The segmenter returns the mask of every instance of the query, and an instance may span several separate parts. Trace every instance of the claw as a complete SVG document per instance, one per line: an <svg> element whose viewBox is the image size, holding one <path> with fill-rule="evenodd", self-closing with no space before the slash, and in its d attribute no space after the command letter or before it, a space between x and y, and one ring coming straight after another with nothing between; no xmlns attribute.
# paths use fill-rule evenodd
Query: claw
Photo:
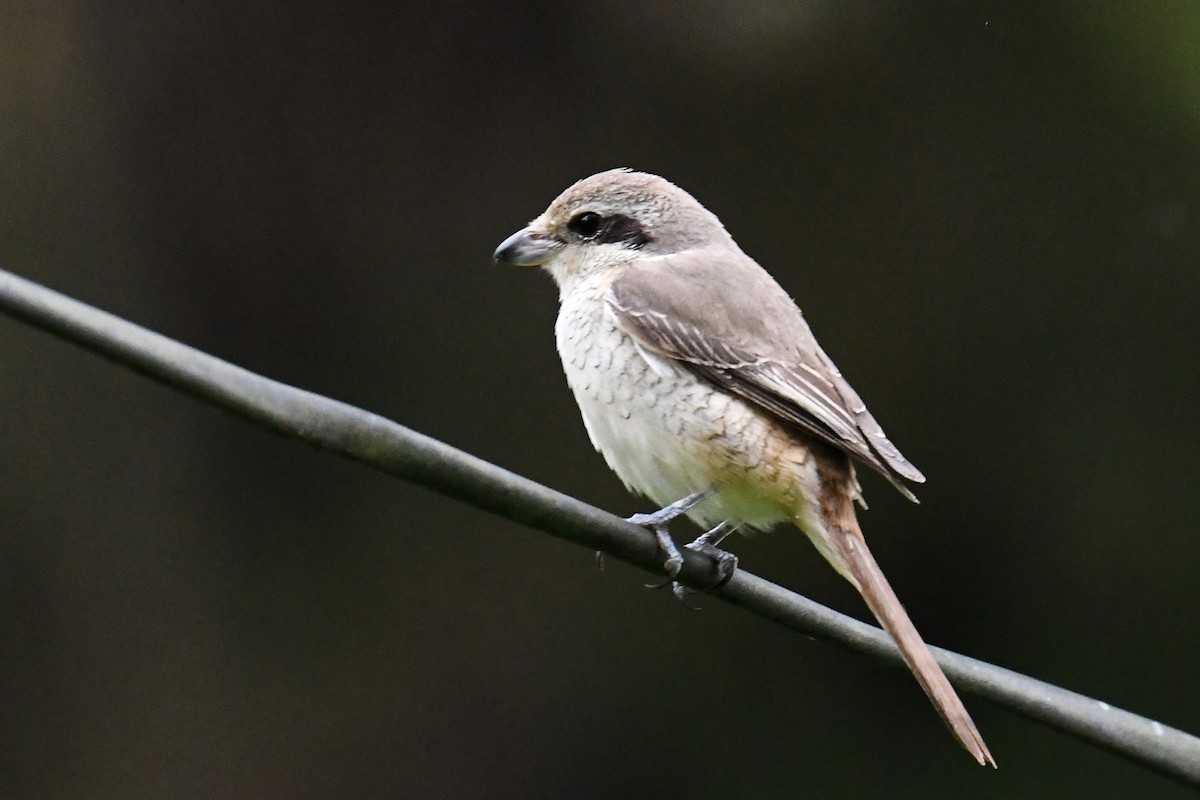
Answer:
<svg viewBox="0 0 1200 800"><path fill-rule="evenodd" d="M689 594L697 593L682 584L675 582L672 588L672 591L678 601L690 610L699 611L703 609L698 606L692 605L687 602L687 598Z"/></svg>
<svg viewBox="0 0 1200 800"><path fill-rule="evenodd" d="M693 611L703 611L702 607L688 603L687 598L689 594L696 594L696 592L681 584L675 582L672 591L678 601L686 608Z"/></svg>
<svg viewBox="0 0 1200 800"><path fill-rule="evenodd" d="M707 542L697 542L690 543L685 547L714 559L716 563L718 580L708 589L715 589L725 585L732 577L739 565L739 561L736 555L721 549Z"/></svg>
<svg viewBox="0 0 1200 800"><path fill-rule="evenodd" d="M702 610L699 606L690 605L687 601L688 595L698 593L675 580L669 579L658 583L644 584L645 588L650 589L658 590L670 587L674 595L683 605L691 610L697 611Z"/></svg>
<svg viewBox="0 0 1200 800"><path fill-rule="evenodd" d="M723 522L700 536L686 546L686 548L710 557L716 562L718 580L708 590L719 588L728 582L736 571L739 563L737 556L732 553L719 548L718 545L731 533L735 530L736 526L728 522Z"/></svg>

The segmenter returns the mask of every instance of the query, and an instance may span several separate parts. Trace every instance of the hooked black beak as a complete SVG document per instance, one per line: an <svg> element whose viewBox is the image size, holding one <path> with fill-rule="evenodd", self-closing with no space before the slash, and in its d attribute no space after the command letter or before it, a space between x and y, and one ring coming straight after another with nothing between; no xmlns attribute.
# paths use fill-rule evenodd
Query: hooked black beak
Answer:
<svg viewBox="0 0 1200 800"><path fill-rule="evenodd" d="M536 232L526 227L510 236L501 243L494 253L494 259L498 263L520 266L541 266L550 260L563 245L562 241Z"/></svg>

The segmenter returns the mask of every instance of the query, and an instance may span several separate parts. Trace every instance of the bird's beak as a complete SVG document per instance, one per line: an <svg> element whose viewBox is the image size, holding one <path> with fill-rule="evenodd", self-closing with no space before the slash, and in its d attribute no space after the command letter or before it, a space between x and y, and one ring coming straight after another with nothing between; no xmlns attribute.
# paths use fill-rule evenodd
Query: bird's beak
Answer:
<svg viewBox="0 0 1200 800"><path fill-rule="evenodd" d="M511 235L501 243L494 253L494 259L498 263L520 266L540 266L551 260L564 244L561 240L546 235L527 227Z"/></svg>

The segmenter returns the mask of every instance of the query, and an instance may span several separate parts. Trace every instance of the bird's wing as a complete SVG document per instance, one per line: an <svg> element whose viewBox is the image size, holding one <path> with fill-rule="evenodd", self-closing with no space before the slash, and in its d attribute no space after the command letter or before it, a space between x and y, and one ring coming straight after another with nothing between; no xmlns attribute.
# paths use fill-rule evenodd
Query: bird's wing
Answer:
<svg viewBox="0 0 1200 800"><path fill-rule="evenodd" d="M839 448L884 475L905 497L916 498L900 478L923 483L924 477L889 440L857 394L815 340L798 307L769 274L742 252L722 247L640 259L627 266L611 285L605 299L620 328L648 350L682 363L707 380L748 401L775 418L799 428Z"/></svg>

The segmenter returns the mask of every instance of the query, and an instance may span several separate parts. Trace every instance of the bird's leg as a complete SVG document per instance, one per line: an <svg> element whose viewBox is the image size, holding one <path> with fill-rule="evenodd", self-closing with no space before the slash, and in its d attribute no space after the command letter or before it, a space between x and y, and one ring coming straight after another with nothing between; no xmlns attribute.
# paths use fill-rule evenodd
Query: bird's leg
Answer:
<svg viewBox="0 0 1200 800"><path fill-rule="evenodd" d="M660 550L667 556L663 568L672 578L678 574L682 566L683 559L667 529L667 524L688 511L712 495L715 489L708 488L689 495L657 511L646 514L637 513L629 517L627 521L645 527L654 533Z"/></svg>
<svg viewBox="0 0 1200 800"><path fill-rule="evenodd" d="M716 589L727 583L737 569L739 559L732 553L721 549L717 546L730 534L736 530L736 524L726 520L700 536L684 547L714 559L717 563L718 579L707 589ZM688 592L692 590L675 580L670 580L655 584L650 584L647 588L664 588L669 585L678 599L684 601Z"/></svg>
<svg viewBox="0 0 1200 800"><path fill-rule="evenodd" d="M654 512L646 514L638 513L626 518L629 522L649 528L661 527L690 510L703 501L709 498L714 492L711 487L691 494Z"/></svg>
<svg viewBox="0 0 1200 800"><path fill-rule="evenodd" d="M738 559L736 555L719 547L720 543L729 535L736 530L736 525L729 521L725 521L696 538L692 543L686 544L686 548L713 558L717 563L718 580L710 589L718 588L729 581L738 566ZM679 594L678 587L675 593Z"/></svg>

